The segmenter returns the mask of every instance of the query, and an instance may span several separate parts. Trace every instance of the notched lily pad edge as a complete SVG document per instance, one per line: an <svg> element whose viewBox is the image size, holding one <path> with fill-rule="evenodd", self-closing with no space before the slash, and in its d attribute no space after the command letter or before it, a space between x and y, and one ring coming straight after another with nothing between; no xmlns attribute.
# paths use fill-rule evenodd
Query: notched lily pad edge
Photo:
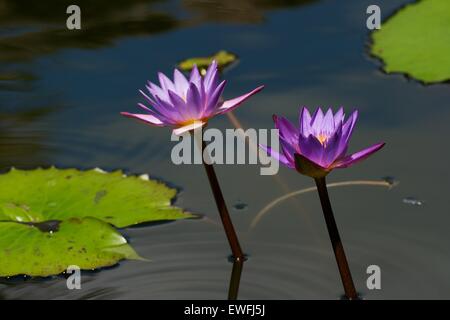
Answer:
<svg viewBox="0 0 450 320"><path fill-rule="evenodd" d="M450 78L445 80L431 82L427 82L416 78L410 75L409 73L400 71L388 72L385 70L386 64L383 59L372 52L372 47L374 44L373 34L379 30L374 29L367 32L367 39L365 46L365 52L367 57L378 64L377 70L382 74L386 76L400 76L405 79L409 82L416 83L425 87L442 84L450 84ZM422 0L415 0L417 1L407 3L402 5L394 10L389 14L381 21L381 25L382 25L401 11L410 5L414 5L420 2Z"/></svg>

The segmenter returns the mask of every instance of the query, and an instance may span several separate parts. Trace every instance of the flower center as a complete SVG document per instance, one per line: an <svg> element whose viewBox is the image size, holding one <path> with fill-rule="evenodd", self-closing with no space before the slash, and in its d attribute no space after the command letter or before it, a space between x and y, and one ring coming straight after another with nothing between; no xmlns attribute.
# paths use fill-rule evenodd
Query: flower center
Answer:
<svg viewBox="0 0 450 320"><path fill-rule="evenodd" d="M324 145L326 144L324 143L326 143L328 136L322 133L320 134L316 137L321 144Z"/></svg>

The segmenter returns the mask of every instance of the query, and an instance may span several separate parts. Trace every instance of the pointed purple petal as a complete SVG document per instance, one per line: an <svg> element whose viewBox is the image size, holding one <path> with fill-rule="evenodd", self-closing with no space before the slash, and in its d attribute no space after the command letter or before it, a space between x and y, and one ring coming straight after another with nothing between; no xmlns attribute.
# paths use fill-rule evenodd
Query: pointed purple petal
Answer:
<svg viewBox="0 0 450 320"><path fill-rule="evenodd" d="M286 141L292 145L296 145L298 140L298 131L297 129L290 121L283 117L279 117L275 115L274 114L273 118L275 125L275 127L279 130L279 134L281 138L285 139Z"/></svg>
<svg viewBox="0 0 450 320"><path fill-rule="evenodd" d="M159 71L158 76L160 83L160 85L163 90L168 90L175 91L175 87L172 81L164 74L160 72Z"/></svg>
<svg viewBox="0 0 450 320"><path fill-rule="evenodd" d="M168 92L169 97L174 109L182 110L186 108L186 104L185 100L184 100L174 92L170 90Z"/></svg>
<svg viewBox="0 0 450 320"><path fill-rule="evenodd" d="M148 108L148 107L141 103L138 103L138 106L144 110L151 115L155 117L163 122L167 124L173 124L177 122L173 120L172 121L172 117L168 117L167 113L162 113L156 108L154 106L155 106L159 105L157 104L154 105L152 109Z"/></svg>
<svg viewBox="0 0 450 320"><path fill-rule="evenodd" d="M363 160L370 156L372 154L381 149L385 144L386 143L379 143L372 146L355 153L351 155L345 157L333 164L334 169L335 168L345 168Z"/></svg>
<svg viewBox="0 0 450 320"><path fill-rule="evenodd" d="M281 137L279 141L280 143L280 147L281 153L285 156L286 160L294 166L295 161L294 156L294 155L296 152L295 146L292 145L288 142L282 138Z"/></svg>
<svg viewBox="0 0 450 320"><path fill-rule="evenodd" d="M121 116L122 115L126 117L134 118L149 124L157 126L164 126L165 124L159 119L151 115L145 114L134 114L126 112L121 112Z"/></svg>
<svg viewBox="0 0 450 320"><path fill-rule="evenodd" d="M218 105L220 97L221 97L227 82L224 80L218 85L212 94L207 97L207 104L205 109L204 116L207 117L211 116Z"/></svg>
<svg viewBox="0 0 450 320"><path fill-rule="evenodd" d="M335 129L334 124L334 120L333 113L331 108L329 108L324 116L321 126L321 132L326 135L328 136L332 134L333 133Z"/></svg>
<svg viewBox="0 0 450 320"><path fill-rule="evenodd" d="M249 98L253 95L261 91L264 87L265 86L261 86L246 94L236 98L230 100L224 101L222 105L217 109L216 114L222 114L224 113L232 110L239 106L240 104Z"/></svg>
<svg viewBox="0 0 450 320"><path fill-rule="evenodd" d="M210 65L206 73L203 81L205 88L205 89L208 94L212 94L213 90L217 87L218 83L218 75L217 64L216 60L213 60L213 61Z"/></svg>
<svg viewBox="0 0 450 320"><path fill-rule="evenodd" d="M344 138L347 144L351 136L358 117L358 110L355 110L350 116L343 126L343 140Z"/></svg>
<svg viewBox="0 0 450 320"><path fill-rule="evenodd" d="M334 118L335 127L337 128L339 124L343 122L344 118L344 111L343 107L340 107L338 111L335 113Z"/></svg>
<svg viewBox="0 0 450 320"><path fill-rule="evenodd" d="M156 104L152 105L154 110L168 119L172 122L176 123L182 121L183 121L183 119L179 113L179 109L174 108L171 102L170 103L163 100L158 97L160 96L155 96Z"/></svg>
<svg viewBox="0 0 450 320"><path fill-rule="evenodd" d="M189 109L188 109L185 101L175 93L174 92L169 90L168 92L170 100L176 111L178 118L178 122L183 122L188 121L194 119L193 115Z"/></svg>
<svg viewBox="0 0 450 320"><path fill-rule="evenodd" d="M191 117L196 119L200 118L201 115L203 111L203 102L198 89L196 85L194 83L190 83L189 88L187 92L186 102L186 106Z"/></svg>
<svg viewBox="0 0 450 320"><path fill-rule="evenodd" d="M171 102L170 101L168 94L166 90L164 90L155 84L149 81L147 87L146 85L147 90L151 93L153 97L157 96L161 99L167 102Z"/></svg>
<svg viewBox="0 0 450 320"><path fill-rule="evenodd" d="M311 134L307 137L301 135L300 134L298 144L299 142L300 154L302 155L318 165L323 166L322 163L322 159L324 151L324 149L322 145L314 135Z"/></svg>
<svg viewBox="0 0 450 320"><path fill-rule="evenodd" d="M326 143L323 156L322 159L322 163L323 167L329 167L341 154L339 151L341 139L342 139L342 123L338 124L337 128L331 137L330 136L326 142Z"/></svg>
<svg viewBox="0 0 450 320"><path fill-rule="evenodd" d="M316 136L320 134L321 133L320 130L322 123L324 115L322 110L320 109L322 108L318 108L312 117L311 122L311 133Z"/></svg>
<svg viewBox="0 0 450 320"><path fill-rule="evenodd" d="M141 108L145 110L145 111L152 112L152 110L143 104L141 103L136 104Z"/></svg>
<svg viewBox="0 0 450 320"><path fill-rule="evenodd" d="M207 106L207 96L205 90L204 84L202 81L200 84L200 88L198 88L199 95L200 97L202 109L201 107L201 113L203 114Z"/></svg>
<svg viewBox="0 0 450 320"><path fill-rule="evenodd" d="M191 72L189 80L190 83L194 83L198 88L200 88L200 84L202 80L202 78L196 65L195 64Z"/></svg>
<svg viewBox="0 0 450 320"><path fill-rule="evenodd" d="M358 112L356 109L350 116L348 120L343 124L342 129L342 133L341 140L339 144L339 148L337 152L338 153L338 157L345 155L347 151L350 139L358 117Z"/></svg>
<svg viewBox="0 0 450 320"><path fill-rule="evenodd" d="M295 166L293 163L289 162L287 158L282 154L265 145L259 144L259 147L265 151L268 155L276 159L284 165L290 168L295 168Z"/></svg>
<svg viewBox="0 0 450 320"><path fill-rule="evenodd" d="M144 92L145 91L140 90L139 91L150 104L155 104L156 102L149 96Z"/></svg>
<svg viewBox="0 0 450 320"><path fill-rule="evenodd" d="M306 107L302 107L300 112L299 123L299 131L301 135L308 136L312 133L311 130L311 116L309 111Z"/></svg>
<svg viewBox="0 0 450 320"><path fill-rule="evenodd" d="M174 72L174 83L177 94L181 96L186 96L188 88L189 88L189 83L185 76L177 69L175 69Z"/></svg>

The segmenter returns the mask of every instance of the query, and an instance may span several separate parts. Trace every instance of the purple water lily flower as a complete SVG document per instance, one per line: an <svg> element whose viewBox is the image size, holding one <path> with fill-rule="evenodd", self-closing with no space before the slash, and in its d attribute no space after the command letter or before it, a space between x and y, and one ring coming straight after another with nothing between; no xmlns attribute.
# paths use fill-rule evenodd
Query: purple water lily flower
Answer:
<svg viewBox="0 0 450 320"><path fill-rule="evenodd" d="M216 61L213 61L209 67L204 77L201 76L197 67L194 67L188 80L178 69L174 69L174 77L173 81L161 73L158 74L160 86L149 81L146 87L150 95L140 90L141 93L151 106L151 109L141 103L137 104L146 111L146 114L135 114L122 111L122 115L140 120L151 125L158 126L170 126L175 127L174 133L178 135L191 130L204 126L211 117L233 110L243 102L254 94L262 90L264 86L261 86L246 94L230 100L222 101L221 96L226 85L226 81L219 82L218 70Z"/></svg>
<svg viewBox="0 0 450 320"><path fill-rule="evenodd" d="M355 110L345 122L344 108L340 108L334 115L331 108L324 114L321 108L317 109L312 117L307 108L303 107L300 111L299 128L297 128L285 118L274 115L275 127L279 130L280 144L280 153L266 146L261 146L268 154L277 159L283 164L290 168L294 168L301 173L316 178L326 176L332 169L339 168L345 168L365 159L383 147L386 143L378 143L370 147L353 154L347 155L348 145L359 113Z"/></svg>

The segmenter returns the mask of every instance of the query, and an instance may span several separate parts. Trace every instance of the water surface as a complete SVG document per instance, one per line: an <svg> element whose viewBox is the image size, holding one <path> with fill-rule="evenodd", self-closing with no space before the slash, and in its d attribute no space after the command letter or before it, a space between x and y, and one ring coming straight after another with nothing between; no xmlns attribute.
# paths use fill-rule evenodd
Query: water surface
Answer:
<svg viewBox="0 0 450 320"><path fill-rule="evenodd" d="M370 186L341 187L330 190L336 216L358 290L365 299L432 298L450 298L449 214L450 153L445 140L450 134L450 88L448 84L423 86L400 75L387 75L379 71L380 63L367 55L368 30L364 27L369 0L266 1L94 1L79 1L83 17L82 32L65 30L65 3L58 1L27 2L14 0L0 0L0 170L14 166L26 168L52 165L83 168L99 167L109 170L121 168L130 173L148 173L181 188L176 204L206 217L200 220L189 220L146 227L126 228L123 232L140 255L149 258L151 262L124 261L115 267L100 271L83 273L82 290L67 291L65 278L1 280L0 298L134 299L226 299L232 265L226 261L229 252L203 168L199 166L175 166L170 161L170 130L148 127L118 116L119 111L135 111L140 98L137 91L148 79L155 80L156 71L170 72L175 64L186 57L207 55L223 49L238 53L240 62L224 74L229 82L224 97L233 97L264 83L267 88L233 113L246 128L272 128L272 113L282 114L295 120L300 105L360 108L360 117L350 150L356 150L378 141L387 141L385 149L362 164L331 174L328 181L367 180L391 176L401 183L393 189ZM259 176L259 166L235 165L216 168L245 252L250 256L244 268L239 297L243 299L339 299L342 294L341 285L316 193L308 193L283 202L269 210L254 228L250 228L253 219L269 202L289 192L311 186L313 181L282 167L277 177ZM380 265L382 272L382 290L369 291L366 287L366 267L373 264ZM383 17L389 16L394 10L411 1L403 0L380 1ZM210 125L222 129L233 127L226 116L213 119ZM235 204L244 206L245 210L231 209ZM420 205L403 199L419 199Z"/></svg>

